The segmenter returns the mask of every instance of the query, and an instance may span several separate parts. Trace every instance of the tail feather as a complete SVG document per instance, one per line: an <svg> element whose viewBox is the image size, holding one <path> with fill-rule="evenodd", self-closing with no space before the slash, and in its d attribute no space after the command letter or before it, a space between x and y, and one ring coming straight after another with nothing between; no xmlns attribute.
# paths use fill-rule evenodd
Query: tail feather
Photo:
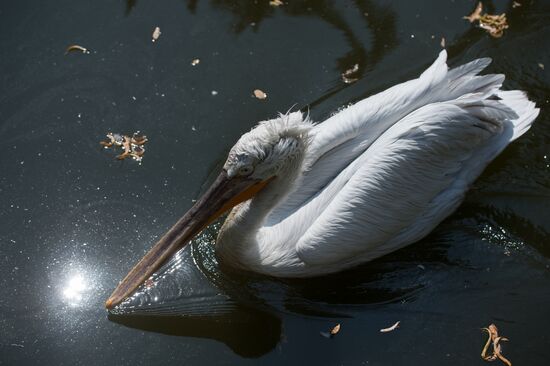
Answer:
<svg viewBox="0 0 550 366"><path fill-rule="evenodd" d="M512 110L518 115L518 119L510 120L513 124L513 134L510 140L511 141L515 140L527 131L531 126L535 118L539 115L540 109L535 107L535 103L529 100L523 91L515 90L510 91L500 91L496 94L501 100L500 102Z"/></svg>
<svg viewBox="0 0 550 366"><path fill-rule="evenodd" d="M514 120L520 117L515 110L514 110L507 105L498 100L487 99L484 93L475 93L471 94L465 95L455 100L454 104L462 108L467 109L469 113L477 117L478 119L486 121L493 122L500 124L505 120Z"/></svg>
<svg viewBox="0 0 550 366"><path fill-rule="evenodd" d="M501 74L492 74L477 76L470 74L464 75L455 79L451 78L448 73L449 83L446 87L455 94L461 95L473 93L482 93L488 96L496 92L501 87L503 82L504 82L505 76Z"/></svg>
<svg viewBox="0 0 550 366"><path fill-rule="evenodd" d="M457 79L466 75L474 76L478 74L488 66L492 62L491 58L485 57L487 58L482 58L474 60L470 62L450 70L449 69L448 76L451 79Z"/></svg>
<svg viewBox="0 0 550 366"><path fill-rule="evenodd" d="M506 76L499 74L490 74L478 76L478 74L488 66L492 62L491 58L480 58L463 65L447 70L445 77L446 83L442 83L438 86L443 89L450 99L454 99L466 94L478 93L482 93L488 96L496 92L502 85ZM438 62L442 58L441 55L436 61L425 73L432 69L442 69Z"/></svg>

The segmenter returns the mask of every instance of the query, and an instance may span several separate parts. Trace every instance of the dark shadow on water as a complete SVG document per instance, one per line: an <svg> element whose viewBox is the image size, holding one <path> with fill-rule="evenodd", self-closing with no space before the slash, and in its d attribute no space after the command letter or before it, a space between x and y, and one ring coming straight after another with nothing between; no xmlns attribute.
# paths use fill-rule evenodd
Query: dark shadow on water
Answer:
<svg viewBox="0 0 550 366"><path fill-rule="evenodd" d="M436 232L418 243L347 271L321 277L302 279L279 279L220 266L216 262L212 243L216 231L211 229L206 232L210 239L194 244L193 255L197 264L205 276L233 300L251 307L290 313L304 316L325 317L348 317L365 307L377 307L412 299L431 283L424 266L429 264L431 270L437 271L452 266L468 266L448 258L448 247L454 238L445 236L442 232Z"/></svg>
<svg viewBox="0 0 550 366"><path fill-rule="evenodd" d="M398 45L396 27L397 17L391 6L367 0L356 0L354 8L364 20L366 26L372 34L372 46L368 51L365 47L366 41L361 38L333 1L309 0L310 1L290 2L276 9L290 16L301 17L313 17L321 19L329 24L343 34L349 47L349 51L344 55L336 59L338 71L343 72L358 64L359 69L353 78L361 78L374 69L381 60ZM247 1L211 0L213 6L230 11L234 15L235 21L233 27L234 33L239 33L253 25L253 29L257 30L263 20L272 16L277 10L267 2L259 3ZM310 108L316 106L347 87L344 83L339 82L330 89L326 91L323 96L309 103Z"/></svg>
<svg viewBox="0 0 550 366"><path fill-rule="evenodd" d="M137 4L137 0L126 0L126 6L125 15L128 16Z"/></svg>
<svg viewBox="0 0 550 366"><path fill-rule="evenodd" d="M238 307L233 311L224 315L197 317L175 316L159 316L121 315L109 314L108 319L116 323L132 328L174 336L191 337L213 339L225 344L240 356L250 358L257 358L271 351L278 343L281 337L281 322L279 318L268 313L242 307Z"/></svg>
<svg viewBox="0 0 550 366"><path fill-rule="evenodd" d="M473 217L480 225L484 223L504 231L501 235L500 241L506 241L511 243L517 241L516 245L524 245L532 248L546 258L550 258L550 249L547 244L550 239L550 223L544 219L547 208L550 204L550 197L543 194L520 194L516 192L472 192L455 216L460 217Z"/></svg>
<svg viewBox="0 0 550 366"><path fill-rule="evenodd" d="M238 34L250 28L257 32L263 20L273 16L277 10L291 17L311 17L320 19L326 22L343 34L349 49L346 54L336 59L337 70L343 72L358 64L359 69L352 77L357 78L362 78L369 72L375 69L376 65L390 52L399 45L396 28L397 16L391 5L380 4L375 1L365 0L354 0L354 8L358 12L359 17L363 18L366 26L372 35L372 47L368 51L365 47L366 41L359 36L354 28L338 8L334 2L326 0L308 0L296 2L290 1L279 7L271 6L267 0L262 2L243 0L239 1L223 0L209 0L212 6L232 13L235 19L231 27L232 31ZM339 82L319 98L309 103L310 108L321 103L349 85ZM187 8L192 14L196 13L199 0L186 0ZM126 0L126 15L128 15L137 4L137 0Z"/></svg>

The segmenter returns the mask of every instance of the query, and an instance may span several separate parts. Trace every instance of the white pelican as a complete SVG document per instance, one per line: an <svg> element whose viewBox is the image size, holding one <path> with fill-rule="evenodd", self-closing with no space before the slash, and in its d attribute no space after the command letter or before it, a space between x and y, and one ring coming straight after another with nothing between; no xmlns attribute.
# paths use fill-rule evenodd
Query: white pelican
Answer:
<svg viewBox="0 0 550 366"><path fill-rule="evenodd" d="M106 308L112 308L130 295L151 275L207 225L233 207L220 232L216 244L216 254L223 263L274 276L285 277L306 277L332 273L366 262L419 240L426 235L459 206L469 186L505 147L528 130L540 110L520 91L501 91L504 75L477 75L492 61L486 57L449 70L446 64L446 52L442 51L436 61L416 79L403 83L356 103L319 124L312 123L299 112L281 114L275 119L264 121L240 138L231 150L221 173L203 197L173 226L129 273L106 302Z"/></svg>

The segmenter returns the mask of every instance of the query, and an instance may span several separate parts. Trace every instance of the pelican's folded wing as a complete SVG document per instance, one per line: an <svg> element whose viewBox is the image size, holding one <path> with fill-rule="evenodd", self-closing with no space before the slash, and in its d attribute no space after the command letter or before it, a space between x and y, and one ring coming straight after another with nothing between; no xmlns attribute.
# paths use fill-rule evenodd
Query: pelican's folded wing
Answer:
<svg viewBox="0 0 550 366"><path fill-rule="evenodd" d="M468 187L489 163L509 142L528 129L538 112L521 92L500 92L501 100L487 99L484 93L469 94L452 101L429 104L411 113L393 125L371 144L369 148L358 157L307 204L300 209L307 216L308 206L316 201L329 203L316 208L315 219L298 241L296 248L299 257L309 266L327 266L327 272L333 271L329 266L358 263L375 258L418 240L427 234L459 205Z"/></svg>
<svg viewBox="0 0 550 366"><path fill-rule="evenodd" d="M360 155L387 130L406 115L427 104L452 100L471 93L480 93L489 95L499 89L505 76L494 74L480 76L476 75L492 61L488 58L478 59L449 71L446 64L447 54L443 50L436 61L416 79L402 83L363 100L343 110L315 127L312 133L310 146L308 148L303 174L296 190L270 215L269 224L276 223L301 206L323 188Z"/></svg>

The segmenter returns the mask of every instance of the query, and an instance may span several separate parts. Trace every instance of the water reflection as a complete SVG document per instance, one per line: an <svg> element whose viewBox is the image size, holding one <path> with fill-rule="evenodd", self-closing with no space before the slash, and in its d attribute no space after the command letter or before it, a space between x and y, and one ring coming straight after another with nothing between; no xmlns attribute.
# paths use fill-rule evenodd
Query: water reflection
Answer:
<svg viewBox="0 0 550 366"><path fill-rule="evenodd" d="M493 192L486 192L482 196L475 193L470 196L458 213L457 217L475 217L479 227L479 231L483 238L504 248L506 254L522 251L532 257L536 257L535 253L531 253L532 249L546 258L550 258L550 251L546 245L550 237L550 226L544 212L550 203L550 198L542 194L529 195L525 194L521 196L517 194Z"/></svg>
<svg viewBox="0 0 550 366"><path fill-rule="evenodd" d="M72 306L78 306L81 301L89 288L87 282L80 273L70 278L67 284L63 290L63 296L68 303Z"/></svg>
<svg viewBox="0 0 550 366"><path fill-rule="evenodd" d="M351 316L360 308L412 300L416 293L429 283L428 277L418 279L424 271L419 264L434 263L441 265L452 265L446 254L447 244L444 238L429 238L418 245L423 245L423 255L420 260L415 249L407 248L375 261L348 271L319 278L303 279L279 279L219 266L214 253L214 244L220 221L206 230L190 245L184 248L141 287L134 295L112 310L113 314L124 315L133 314L155 316L180 316L184 317L223 316L234 311L241 305L268 313L278 311L303 314L309 316L334 317Z"/></svg>
<svg viewBox="0 0 550 366"><path fill-rule="evenodd" d="M343 34L350 51L336 59L338 75L356 64L360 65L355 77L361 78L374 69L381 60L399 44L396 29L397 15L391 6L368 0L354 0L354 6L348 8L356 10L354 16L358 16L365 24L369 33L361 34L362 27L356 25L351 22L349 14L345 14L340 7L330 0L308 0L296 2L290 1L279 7L272 7L267 0L262 2L243 0L239 1L225 0L209 0L212 6L232 13L235 19L232 26L233 31L238 34L249 28L257 31L264 20L273 16L277 10L289 16L300 17L313 17L321 19ZM348 86L337 79L333 87L317 100L310 102L309 106L315 106ZM195 14L199 0L186 0L188 10ZM128 15L137 4L137 0L126 0L126 14ZM369 50L365 49L368 44L372 44ZM357 96L358 100L365 96Z"/></svg>
<svg viewBox="0 0 550 366"><path fill-rule="evenodd" d="M69 261L69 263L56 265L56 268L49 274L51 286L57 289L57 295L54 301L54 304L59 302L71 308L88 308L102 300L98 297L98 292L99 286L97 282L97 276L92 275L93 271L88 270L77 264L73 261Z"/></svg>
<svg viewBox="0 0 550 366"><path fill-rule="evenodd" d="M236 353L244 357L258 357L268 352L276 346L281 336L281 321L278 317L258 308L242 307L222 289L215 283L206 278L195 263L190 245L181 250L163 267L141 286L135 294L112 310L107 318L112 321L130 327L164 334L214 339L224 343ZM236 299L240 298L247 289L242 289L237 293L233 293ZM212 242L204 243L212 248ZM207 240L203 235L200 239Z"/></svg>
<svg viewBox="0 0 550 366"><path fill-rule="evenodd" d="M249 308L239 307L224 315L191 317L187 316L157 316L125 315L109 314L109 320L128 327L170 335L213 339L224 343L240 356L253 358L262 356L273 349L280 341L282 329L281 320L276 316Z"/></svg>
<svg viewBox="0 0 550 366"><path fill-rule="evenodd" d="M336 59L338 75L358 63L359 69L355 77L361 78L374 69L381 60L398 45L398 41L396 29L396 15L391 6L367 0L356 0L351 8L355 10L355 15L362 19L370 33L366 37L360 33L361 27L354 25L350 20L334 2L313 0L286 3L276 9L267 2L259 3L247 1L211 0L212 5L231 12L235 18L233 29L237 34L251 26L257 30L263 20L272 16L275 11L280 11L290 16L307 17L316 17L326 22L344 35L349 51ZM320 98L309 103L309 107L314 107L348 86L338 79L330 90L326 91ZM355 99L360 99L365 96L358 95ZM365 48L372 43L370 49ZM195 4L195 0L188 3Z"/></svg>
<svg viewBox="0 0 550 366"><path fill-rule="evenodd" d="M550 303L549 278L550 239L548 162L550 119L544 109L530 132L508 149L482 178L485 190L474 196L431 237L406 249L352 271L316 281L278 281L241 273L222 272L206 260L204 272L222 284L217 292L248 306L230 305L224 313L204 316L110 315L107 322L103 301L132 264L193 197L208 164L222 155L219 151L249 127L247 120L274 112L273 104L257 103L246 95L232 99L212 98L190 88L229 85L235 90L249 87L250 64L234 58L224 59L232 74L247 76L230 79L221 67L200 73L180 67L196 56L212 53L218 35L228 49L249 46L258 54L285 54L284 40L292 39L302 55L312 49L308 35L327 35L323 42L338 42L338 53L319 57L328 72L319 84L304 77L308 69L316 70L320 63L306 59L296 68L289 63L271 67L271 75L284 73L301 85L305 80L316 87L298 102L326 98L312 112L319 115L414 73L437 52L437 39L429 45L409 41L403 33L413 29L428 35L449 29L447 44L454 65L482 56L494 57L493 70L507 74L507 87L523 89L543 107L550 92L546 48L550 27L548 6L541 1L521 2L523 6L507 11L512 1L495 3L497 12L506 11L511 27L498 41L460 20L476 4L454 1L425 5L404 1L311 2L311 12L293 0L276 9L267 8L266 1L246 1L245 7L266 7L258 23L245 29L242 35L227 35L228 29L245 15L228 1L190 0L158 3L130 0L125 4L102 1L68 6L63 2L9 2L0 13L5 30L2 45L5 95L0 102L3 174L0 179L1 209L0 282L4 291L0 304L0 363L17 365L156 364L238 364L246 362L222 345L196 338L214 339L226 344L238 355L253 357L272 351L260 362L267 364L314 364L441 365L453 358L472 365L479 361L480 326L505 318L505 335L515 335L510 349L528 365L546 365L544 352L531 352L549 343L541 331L550 323L546 304ZM130 164L114 164L96 144L108 130L133 131L139 126L156 135L151 161L138 169ZM313 319L309 316L352 316L337 339L327 340L318 335L337 319ZM365 78L353 86L339 85L339 73L360 61ZM171 35L156 47L150 47L149 26L159 23ZM62 55L66 47L75 41L98 51L90 55ZM403 319L400 331L381 337L377 329ZM346 88L339 94L325 97L325 88ZM193 30L192 43L173 41ZM501 232L505 229L503 240L490 241L490 232ZM421 9L422 22L412 22L414 7ZM508 257L504 252L509 237L516 244ZM155 91L173 90L163 98L151 98ZM201 124L198 131L188 132L186 123ZM296 100L272 98L268 102L292 103ZM126 5L130 16L121 19ZM526 198L523 190L538 194ZM542 261L531 255L542 252ZM485 223L492 229L482 234Z"/></svg>

